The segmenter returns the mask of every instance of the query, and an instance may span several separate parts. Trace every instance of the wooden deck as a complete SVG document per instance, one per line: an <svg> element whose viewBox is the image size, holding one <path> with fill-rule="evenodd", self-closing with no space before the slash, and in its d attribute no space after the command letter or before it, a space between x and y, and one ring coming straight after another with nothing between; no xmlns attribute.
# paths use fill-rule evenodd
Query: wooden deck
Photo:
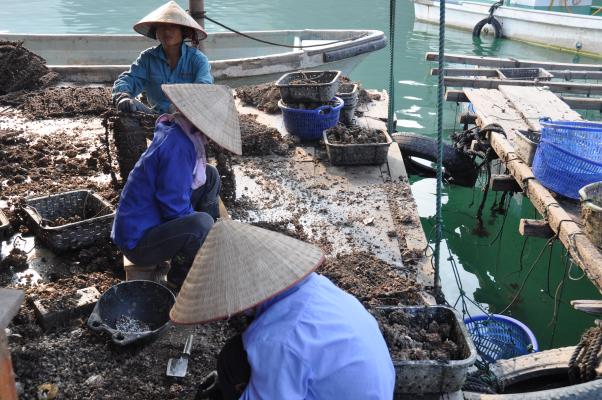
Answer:
<svg viewBox="0 0 602 400"><path fill-rule="evenodd" d="M578 204L556 198L552 193L536 180L530 167L517 157L512 141L517 130L540 130L539 118L546 116L555 119L576 121L581 119L580 115L547 89L540 87L528 87L499 85L497 89L485 89L463 88L464 98L473 104L477 115L477 125L482 126L496 124L502 127L506 136L498 133L491 133L490 138L491 146L523 190L523 194L528 197L571 255L573 259L582 269L595 286L602 292L602 252L585 236L580 227L581 220Z"/></svg>
<svg viewBox="0 0 602 400"><path fill-rule="evenodd" d="M293 157L241 157L235 168L237 187L237 198L247 198L254 203L248 218L252 221L293 221L302 225L304 232L314 239L321 240L318 235L330 242L332 250L329 256L334 256L352 251L367 251L398 267L400 271L428 288L433 286L434 274L429 257L423 255L428 244L419 219L416 204L412 196L406 172L398 146L390 146L386 164L342 167L330 165L324 146L317 143L302 143L297 146ZM386 92L380 92L380 99L359 108L365 114L356 121L360 125L386 130L388 99ZM281 114L267 114L253 107L242 105L237 99L237 108L240 114L252 114L257 116L257 121L275 128L284 136L288 136ZM426 302L434 303L434 299L425 293ZM409 266L403 261L410 259L415 266Z"/></svg>

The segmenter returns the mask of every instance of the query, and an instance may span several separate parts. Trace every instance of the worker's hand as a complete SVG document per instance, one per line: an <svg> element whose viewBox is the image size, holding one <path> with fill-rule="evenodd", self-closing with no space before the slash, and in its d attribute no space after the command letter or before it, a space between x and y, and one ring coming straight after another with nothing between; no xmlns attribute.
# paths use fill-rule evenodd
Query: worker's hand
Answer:
<svg viewBox="0 0 602 400"><path fill-rule="evenodd" d="M142 112L149 114L153 114L153 111L141 102L139 100L128 97L124 97L118 101L117 106L117 110L124 112L132 113L137 111Z"/></svg>

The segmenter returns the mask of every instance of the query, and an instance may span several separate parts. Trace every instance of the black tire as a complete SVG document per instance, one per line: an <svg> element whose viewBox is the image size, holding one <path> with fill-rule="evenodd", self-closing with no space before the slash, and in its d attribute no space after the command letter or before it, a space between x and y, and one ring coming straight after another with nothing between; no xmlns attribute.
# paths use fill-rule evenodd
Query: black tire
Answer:
<svg viewBox="0 0 602 400"><path fill-rule="evenodd" d="M433 162L437 161L437 139L417 134L405 133L399 135L395 135L395 140L399 146L408 173L417 175L428 176L435 176L435 170L412 159L415 157ZM473 160L468 156L457 150L450 145L444 143L443 154L443 165L445 169L445 177L449 182L460 186L473 187L478 177L478 171Z"/></svg>
<svg viewBox="0 0 602 400"><path fill-rule="evenodd" d="M494 17L488 17L478 22L473 29L472 35L476 37L480 37L482 30L485 25L490 24L493 26L495 33L494 38L499 39L503 37L502 27L499 21Z"/></svg>
<svg viewBox="0 0 602 400"><path fill-rule="evenodd" d="M491 370L502 387L531 378L548 375L568 370L569 361L575 347L568 347L537 352L507 360L501 360L491 365ZM469 400L596 400L602 398L602 378L593 381L559 388L530 392L510 394L483 394L463 391L464 399Z"/></svg>

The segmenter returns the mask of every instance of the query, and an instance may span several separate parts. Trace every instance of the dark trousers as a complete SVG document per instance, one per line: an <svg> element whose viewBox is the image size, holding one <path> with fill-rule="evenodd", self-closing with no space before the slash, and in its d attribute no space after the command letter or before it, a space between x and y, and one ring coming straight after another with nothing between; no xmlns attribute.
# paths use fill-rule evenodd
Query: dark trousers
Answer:
<svg viewBox="0 0 602 400"><path fill-rule="evenodd" d="M217 363L218 381L223 400L235 400L240 398L246 387L250 379L251 373L251 369L247 359L247 355L243 345L242 336L239 334L228 340L218 355Z"/></svg>
<svg viewBox="0 0 602 400"><path fill-rule="evenodd" d="M168 281L175 285L180 286L183 282L199 249L204 241L215 220L219 215L219 194L221 187L221 182L217 169L208 164L206 170L207 179L205 184L191 193L191 204L196 212L189 215L171 220L152 228L146 232L134 249L123 249L124 255L135 264L144 265L151 265L171 259L171 267L167 277Z"/></svg>

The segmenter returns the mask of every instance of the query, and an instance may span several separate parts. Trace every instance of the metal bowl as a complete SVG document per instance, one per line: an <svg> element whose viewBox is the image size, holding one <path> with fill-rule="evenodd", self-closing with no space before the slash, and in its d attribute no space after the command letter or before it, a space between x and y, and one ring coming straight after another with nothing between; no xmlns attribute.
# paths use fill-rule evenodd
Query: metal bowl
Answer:
<svg viewBox="0 0 602 400"><path fill-rule="evenodd" d="M105 332L110 335L113 342L123 346L146 339L153 339L163 334L170 325L169 312L175 302L175 296L169 289L155 282L142 280L134 280L120 283L112 287L102 294L87 322L89 328L98 332Z"/></svg>

